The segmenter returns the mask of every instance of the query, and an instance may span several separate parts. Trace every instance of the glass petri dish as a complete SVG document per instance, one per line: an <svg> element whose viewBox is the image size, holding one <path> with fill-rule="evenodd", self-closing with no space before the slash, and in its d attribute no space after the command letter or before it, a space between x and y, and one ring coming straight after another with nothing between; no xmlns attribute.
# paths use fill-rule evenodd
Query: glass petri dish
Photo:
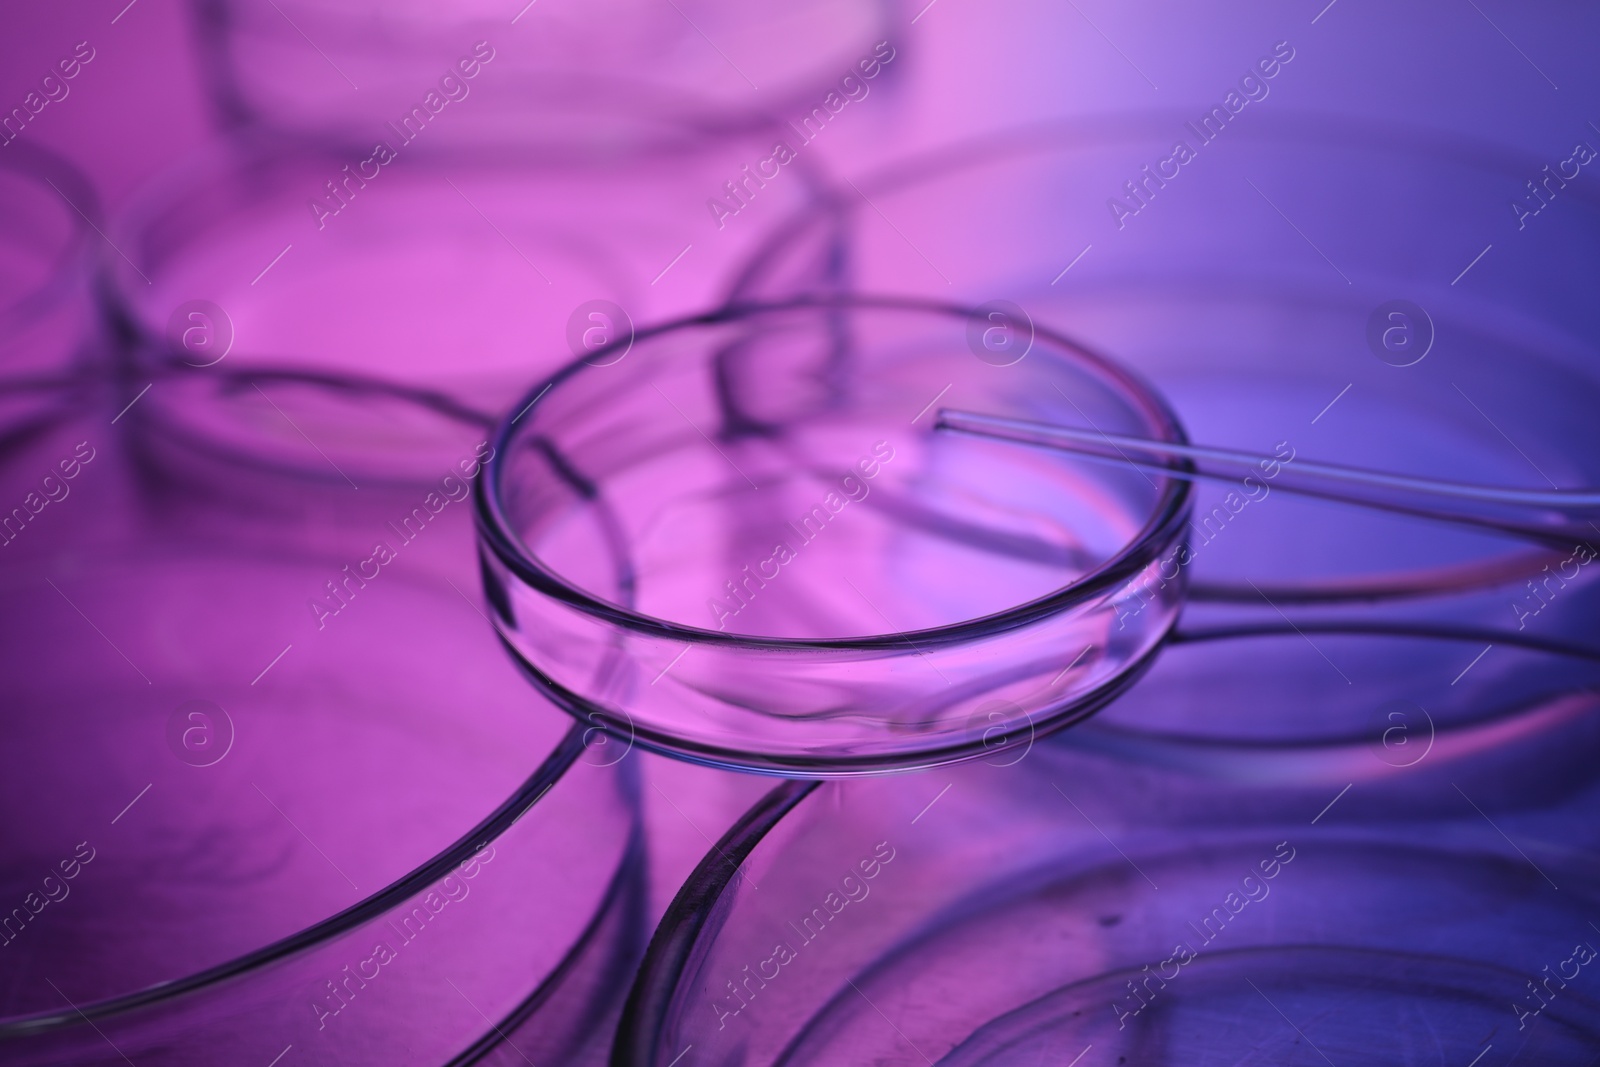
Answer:
<svg viewBox="0 0 1600 1067"><path fill-rule="evenodd" d="M846 90L862 98L861 63L901 28L901 5L891 0L851 3L829 0L751 6L693 0L674 10L632 0L614 0L577 9L525 9L519 13L479 2L448 7L349 0L327 5L292 3L272 12L232 0L204 0L196 4L203 60L215 102L226 117L302 134L361 133L387 119L397 122L433 93L428 136L456 145L499 139L535 145L543 152L695 150L723 138L765 129L822 103L845 75L859 75Z"/></svg>
<svg viewBox="0 0 1600 1067"><path fill-rule="evenodd" d="M1134 428L1170 440L1182 433L1158 400L1136 380L1065 337L1040 332L1024 358L999 366L973 355L966 336L988 325L967 310L922 302L849 298L723 309L642 333L620 364L574 363L529 392L499 429L477 501L487 589L500 635L540 688L573 714L605 723L649 748L720 766L798 775L850 774L945 762L985 753L985 738L1018 742L1086 716L1129 682L1171 624L1173 613L1160 604L1131 626L1116 625L1127 591L1171 543L1184 522L1189 491L1181 482L934 432L930 412L937 401L1052 417L1077 406L1106 427Z"/></svg>
<svg viewBox="0 0 1600 1067"><path fill-rule="evenodd" d="M18 394L70 377L99 351L90 295L95 227L104 223L98 196L85 176L63 158L28 141L10 143L0 159L0 294L0 384L13 404Z"/></svg>
<svg viewBox="0 0 1600 1067"><path fill-rule="evenodd" d="M347 593L383 570L428 575L455 599L477 582L469 487L480 473L490 429L448 399L371 382L353 383L311 374L241 373L213 368L180 375L114 380L63 405L55 421L0 469L0 484L41 497L40 477L81 450L94 452L91 470L68 485L73 499L46 505L27 533L12 542L11 553L75 559L121 554L127 541L203 546L208 551L272 557L299 554L321 559L332 570L324 577ZM321 601L331 612L340 600L319 583ZM35 537L31 529L49 526L55 539ZM168 409L181 413L174 423L163 418Z"/></svg>
<svg viewBox="0 0 1600 1067"><path fill-rule="evenodd" d="M1361 822L1318 820L1318 808L1267 786L1225 818L1203 789L1049 744L1019 763L972 763L924 776L787 784L771 792L708 856L660 926L632 994L613 1054L614 1067L661 1067L690 1048L696 1061L732 1065L867 1062L890 1064L1179 1063L1308 1062L1411 1064L1468 1061L1492 1043L1505 1063L1587 1064L1600 1030L1600 1003L1573 979L1600 884L1590 848L1594 779L1556 801L1488 819L1462 798L1451 812L1420 812L1395 804ZM1533 995L1544 975L1562 968L1546 992Z"/></svg>
<svg viewBox="0 0 1600 1067"><path fill-rule="evenodd" d="M1600 485L1594 424L1583 415L1600 397L1593 356L1600 320L1579 282L1594 268L1600 194L1574 181L1535 219L1511 211L1546 164L1497 145L1433 131L1275 111L1270 105L1229 122L1224 134L1197 145L1192 115L1140 113L1036 125L947 146L853 179L896 229L847 187L781 227L732 288L737 299L775 299L816 288L1009 301L1032 322L1064 329L1148 377L1170 401L1197 442L1440 478L1541 489ZM1261 603L1361 601L1495 589L1492 603L1450 609L1514 625L1500 590L1523 586L1570 553L1535 552L1499 536L1278 494L1240 504L1237 485L1197 488L1192 595L1197 599ZM1184 139L1196 151L1173 178L1161 164Z"/></svg>
<svg viewBox="0 0 1600 1067"><path fill-rule="evenodd" d="M422 145L382 165L365 166L371 143L294 143L259 134L229 139L157 181L123 217L112 235L129 259L107 255L107 311L125 340L127 420L171 440L171 450L204 460L215 454L290 468L310 482L418 484L438 479L530 378L633 330L633 322L703 304L712 295L717 259L735 256L760 233L753 224L710 244L705 198L738 166L721 157L652 167L653 181L641 191L625 161L610 157L557 166L532 153L483 148L446 155ZM802 197L806 180L799 178L768 194L773 212Z"/></svg>
<svg viewBox="0 0 1600 1067"><path fill-rule="evenodd" d="M595 986L595 969L615 977L636 940L642 848L632 770L596 756L583 733L529 695L497 649L478 610L437 577L399 562L363 582L350 582L337 559L291 548L255 555L165 537L107 554L66 554L40 573L9 572L2 596L31 619L2 652L17 714L6 717L3 748L35 769L0 783L0 802L13 825L0 876L8 900L0 960L0 1058L19 1065L116 1060L187 1065L293 1054L320 1063L445 1062L504 1038L546 1048L592 1037L583 1026L615 993ZM353 598L335 618L311 606L337 587Z"/></svg>

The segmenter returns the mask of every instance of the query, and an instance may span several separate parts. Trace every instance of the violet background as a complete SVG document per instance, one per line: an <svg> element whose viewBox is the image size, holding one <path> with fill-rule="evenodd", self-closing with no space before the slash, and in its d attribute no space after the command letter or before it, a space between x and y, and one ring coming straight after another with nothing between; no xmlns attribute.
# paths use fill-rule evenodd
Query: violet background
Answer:
<svg viewBox="0 0 1600 1067"><path fill-rule="evenodd" d="M1571 2L1529 7L1469 0L1408 5L1402 11L1360 0L1164 5L1094 2L938 0L899 11L894 73L807 149L827 173L857 175L913 152L1030 121L1151 110L1190 112L1212 105L1274 41L1292 40L1297 60L1274 83L1264 109L1388 122L1469 135L1552 162L1565 157L1576 136L1600 143L1600 66L1593 62L1600 11ZM0 55L0 107L13 107L77 41L90 40L98 55L73 82L70 97L47 107L22 136L63 155L89 175L111 220L176 161L216 143L224 124L207 92L199 36L189 7L160 0L14 6L5 13ZM771 783L639 754L645 826L651 853L649 915L659 915L707 848ZM639 322L698 309L728 281L731 267L780 221L801 190L780 187L729 222L726 243L699 201L674 205L672 220L703 253L681 263ZM512 56L519 36L539 33L539 17L562 0L540 0L496 45ZM19 789L45 776L26 753L9 750L0 771ZM111 679L123 666L98 647L72 669ZM1323 230L1362 224L1332 204L1304 221ZM212 534L219 549L253 543L250 533L223 522ZM1579 614L1563 623L1563 635L1576 642L1595 637L1592 615ZM4 567L50 567L55 547L36 546L26 564L0 558ZM900 220L913 239L946 223L938 217ZM543 343L558 354L563 346L558 313L546 325ZM82 507L55 520L89 528L92 514ZM441 547L441 570L472 575ZM656 179L647 163L628 176L645 188ZM1000 253L979 243L968 249L976 264ZM462 534L452 546L470 553L470 537ZM5 628L27 628L27 620L13 615ZM1078 250L1055 249L1063 265ZM367 632L374 644L385 639L377 627ZM708 70L723 61L707 50Z"/></svg>

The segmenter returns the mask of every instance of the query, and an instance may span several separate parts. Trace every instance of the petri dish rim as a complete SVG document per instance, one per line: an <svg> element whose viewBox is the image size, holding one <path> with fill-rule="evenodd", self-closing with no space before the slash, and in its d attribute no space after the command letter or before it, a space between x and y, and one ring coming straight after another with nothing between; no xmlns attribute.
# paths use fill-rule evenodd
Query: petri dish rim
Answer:
<svg viewBox="0 0 1600 1067"><path fill-rule="evenodd" d="M584 727L575 723L527 779L498 807L444 850L380 890L318 922L253 951L192 974L138 990L61 1010L0 1018L0 1050L9 1042L87 1025L92 1028L98 1020L157 1006L241 977L348 932L376 918L434 883L512 826L552 788L589 745ZM624 856L596 910L598 916L610 908L630 868L637 866L641 844L636 814ZM527 999L535 998L567 971L566 957ZM581 952L587 944L595 924L593 916L567 956Z"/></svg>
<svg viewBox="0 0 1600 1067"><path fill-rule="evenodd" d="M684 977L702 960L728 920L734 905L727 893L753 853L780 824L811 797L825 781L788 779L759 798L702 858L661 917L630 990L614 1040L609 1067L659 1067L670 1053L660 1050L660 1041L684 989ZM1461 852L1399 836L1372 833L1371 829L1337 832L1328 839L1348 848L1419 848L1428 856L1474 855L1481 859L1510 862L1508 855L1469 848ZM1402 958L1437 958L1487 971L1503 971L1495 965L1446 957L1309 943L1291 945L1230 949L1218 955L1263 953L1289 948L1306 948L1355 956ZM963 915L970 898L961 898L921 923L909 936L867 967L868 975L898 959L924 935L941 928L946 919ZM1073 982L1066 989L1089 986L1122 972L1118 968ZM1119 862L1103 860L1085 865L1074 877L1101 867L1119 867ZM1034 883L1025 877L1015 892L1025 893ZM830 999L818 1012L823 1014L833 1005ZM1060 994L1059 990L1029 1004ZM1049 872L1048 863L1036 869Z"/></svg>
<svg viewBox="0 0 1600 1067"><path fill-rule="evenodd" d="M1076 695L1063 710L1047 718L1029 719L1007 729L992 728L977 740L914 748L889 755L866 753L835 753L822 757L703 743L676 733L642 726L624 709L611 709L563 686L531 664L502 633L499 640L514 664L551 702L593 730L599 730L658 755L712 768L813 783L887 773L913 772L973 761L1019 744L1042 740L1088 719L1119 698L1145 676L1166 644L1167 634L1153 644L1098 687Z"/></svg>
<svg viewBox="0 0 1600 1067"><path fill-rule="evenodd" d="M625 121L636 141L629 150L636 158L691 153L720 140L750 136L763 137L782 128L782 116L790 110L814 104L837 76L841 57L845 74L854 72L850 55L837 46L828 51L829 59L808 64L806 70L767 87L761 105L732 107L681 82L648 80L633 72L590 73L581 65L524 67L510 72L522 93L548 98L553 90L571 99L600 99L602 121ZM200 0L194 5L197 31L209 45L201 74L213 107L229 124L260 126L295 138L346 134L349 120L307 124L300 113L274 106L273 91L240 72L236 52L284 31L276 22L228 0ZM907 13L899 0L867 0L860 6L870 12L872 29L848 46L869 48L878 40L904 34ZM333 4L315 13L334 37L334 51L358 41L371 47L372 25ZM508 141L538 147L547 157L583 151L591 145L570 136L523 132ZM380 29L376 45L399 50L415 47L425 27L414 25L400 30ZM468 16L461 25L484 29L490 22Z"/></svg>
<svg viewBox="0 0 1600 1067"><path fill-rule="evenodd" d="M515 532L502 505L502 483L515 438L533 425L538 404L551 389L585 371L614 348L696 326L717 325L798 309L922 312L969 320L977 312L961 305L909 297L811 294L776 302L734 303L646 328L568 363L520 397L513 416L503 419L491 440L493 453L474 491L480 541L520 582L589 616L636 633L695 644L780 651L835 651L872 652L902 648L907 640L937 648L1016 629L1086 603L1113 590L1156 560L1182 531L1192 495L1191 481L1162 477L1159 496L1140 530L1109 558L1078 579L1047 595L1002 611L951 624L906 632L838 638L778 638L724 632L670 622L622 607L588 593L545 567ZM1063 355L1088 368L1151 423L1161 440L1182 444L1188 440L1178 418L1158 392L1135 373L1061 333L1035 325L1036 337L1060 347Z"/></svg>
<svg viewBox="0 0 1600 1067"><path fill-rule="evenodd" d="M749 808L700 861L677 892L654 931L627 998L613 1044L609 1067L649 1067L657 1062L656 1051L681 986L682 977L704 952L729 916L730 906L724 893L760 842L788 815L823 784L822 780L789 779L774 787Z"/></svg>
<svg viewBox="0 0 1600 1067"><path fill-rule="evenodd" d="M160 363L146 372L156 380L192 382L206 389L205 402L221 405L259 384L286 386L318 391L324 397L394 404L444 426L487 433L496 425L493 417L437 389L356 373L332 373L270 363L244 368L192 368ZM345 485L343 475L329 472L326 464L276 455L266 444L255 446L225 439L203 427L136 410L128 417L144 436L141 443L159 440L205 458L209 464L224 468L224 478L240 471L293 480L300 486ZM410 489L437 479L437 472L414 467L381 465L385 457L380 453L352 455L335 452L365 485L379 489Z"/></svg>

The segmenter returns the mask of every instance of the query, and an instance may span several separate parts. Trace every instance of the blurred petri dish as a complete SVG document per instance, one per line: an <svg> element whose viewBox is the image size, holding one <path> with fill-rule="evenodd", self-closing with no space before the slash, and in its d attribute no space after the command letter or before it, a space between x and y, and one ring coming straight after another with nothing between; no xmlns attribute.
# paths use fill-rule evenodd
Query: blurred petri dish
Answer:
<svg viewBox="0 0 1600 1067"><path fill-rule="evenodd" d="M464 591L477 581L469 488L481 472L492 427L458 402L445 397L374 381L357 382L298 372L207 370L122 378L73 401L40 438L0 470L0 487L14 484L13 497L30 492L57 540L27 536L29 554L69 557L122 552L122 541L174 541L242 555L311 554L331 562L337 582L347 573L372 575L393 563L415 576L423 571ZM67 487L76 497L59 507L43 503L40 477L80 449L94 451L93 471Z"/></svg>
<svg viewBox="0 0 1600 1067"><path fill-rule="evenodd" d="M1600 399L1600 378L1580 362L1553 359L1515 342L1462 326L1439 342L1439 351L1416 365L1396 369L1376 358L1349 330L1369 312L1357 298L1302 300L1291 294L1241 298L1196 294L1174 297L1168 308L1178 319L1205 318L1216 324L1206 334L1235 341L1227 350L1197 341L1181 358L1174 343L1126 344L1117 354L1156 379L1194 439L1259 448L1267 453L1422 476L1526 488L1577 487L1600 484L1600 466L1589 460L1599 442L1579 411ZM1215 484L1198 488L1189 547L1195 597L1257 606L1397 600L1445 594L1478 598L1455 609L1491 626L1518 627L1509 605L1554 570L1579 546L1549 551L1488 532L1274 492L1270 480L1259 485ZM1507 358L1516 358L1519 373L1506 375Z"/></svg>
<svg viewBox="0 0 1600 1067"><path fill-rule="evenodd" d="M235 0L200 0L195 5L213 97L224 116L302 134L348 133L428 107L428 136L453 144L499 140L536 146L544 153L690 151L806 114L828 97L862 100L882 75L878 61L891 57L883 72L894 78L895 48L874 52L902 29L902 5L892 0L806 0L802 3L742 5L713 0L686 0L675 9L632 0L611 0L578 8L526 8L518 13L480 2L452 7L348 0L326 5L291 3L272 11ZM872 79L862 79L862 61L871 61Z"/></svg>
<svg viewBox="0 0 1600 1067"><path fill-rule="evenodd" d="M58 155L28 142L9 143L0 161L0 294L0 384L9 399L44 382L70 377L80 364L94 357L98 340L90 296L95 228L103 222L98 196L84 175Z"/></svg>
<svg viewBox="0 0 1600 1067"><path fill-rule="evenodd" d="M129 258L107 257L109 311L127 340L129 399L155 380L134 411L191 442L209 441L230 452L299 450L308 475L338 478L314 449L321 447L356 481L435 476L435 462L411 471L419 452L504 408L530 378L633 332L635 323L705 303L718 283L716 263L758 239L759 225L733 227L721 242L705 202L738 167L724 157L651 167L652 181L640 188L632 169L608 158L558 167L530 154L487 149L445 155L421 145L379 164L371 142L295 144L258 134L225 141L162 178L121 219L114 236ZM806 193L804 177L766 194L774 214ZM307 411L279 399L281 389L313 390L322 398Z"/></svg>
<svg viewBox="0 0 1600 1067"><path fill-rule="evenodd" d="M1595 785L1554 805L1487 820L1462 797L1455 810L1431 820L1401 807L1361 825L1316 821L1317 809L1264 790L1241 819L1172 824L1203 791L1171 788L1160 805L1146 794L1161 781L1129 772L1126 765L1043 746L1019 764L973 763L923 776L786 784L773 791L709 854L659 927L628 1004L612 1060L615 1067L663 1067L677 1056L726 1065L868 1062L891 1064L1175 1063L1308 1062L1411 1064L1468 1061L1492 1043L1504 1063L1587 1064L1600 1031L1600 1002L1574 978L1595 939L1587 920L1600 887L1586 827Z"/></svg>
<svg viewBox="0 0 1600 1067"><path fill-rule="evenodd" d="M1099 422L1175 439L1181 431L1143 385L1068 339L1040 331L1025 359L997 366L970 351L971 333L991 326L968 310L926 303L856 298L727 309L642 332L622 367L575 362L529 392L498 432L477 500L489 598L501 636L540 688L572 713L620 725L643 746L715 765L797 775L855 774L969 758L986 752L986 738L1019 742L1088 715L1133 678L1173 620L1160 603L1129 627L1115 624L1126 593L1182 528L1189 493L1182 482L932 431L931 407L941 401L1054 417L1077 408Z"/></svg>
<svg viewBox="0 0 1600 1067"><path fill-rule="evenodd" d="M613 975L637 935L641 843L632 770L597 754L585 732L530 695L494 643L479 610L441 580L394 559L375 574L289 548L254 556L166 538L108 554L68 557L46 574L9 572L3 598L31 620L3 649L15 711L4 723L4 750L35 769L0 785L8 825L0 963L0 1060L22 1064L115 1060L186 1065L274 1057L292 1043L296 1057L323 1063L446 1062L502 1032L544 1046L593 1036L568 1030L615 994L594 987L594 969ZM589 974L577 1003L566 980Z"/></svg>
<svg viewBox="0 0 1600 1067"><path fill-rule="evenodd" d="M1572 182L1545 215L1521 219L1510 209L1545 164L1488 143L1430 131L1269 110L1239 114L1218 141L1197 138L1192 115L1143 113L1032 126L947 146L854 179L897 230L847 188L781 226L732 287L737 299L771 299L820 288L1014 302L1033 322L1065 330L1151 379L1199 442L1425 476L1544 489L1600 484L1592 408L1600 394L1593 358L1600 320L1580 281L1595 267L1600 195ZM1368 600L1522 586L1562 558L1483 533L1277 494L1246 499L1236 485L1196 489L1193 596L1251 603ZM1482 618L1500 624L1506 599L1497 592ZM1176 140L1189 144L1194 158L1172 165Z"/></svg>
<svg viewBox="0 0 1600 1067"><path fill-rule="evenodd" d="M116 399L129 406L114 436L148 520L212 538L234 537L241 544L315 543L334 551L368 550L376 539L397 549L416 540L424 530L452 526L489 452L490 425L473 410L440 394L373 381L353 381L309 373L218 370L151 375L143 398L124 388ZM459 553L469 559L470 544Z"/></svg>
<svg viewBox="0 0 1600 1067"><path fill-rule="evenodd" d="M290 478L308 487L365 485L387 491L412 488L450 472L454 460L483 440L488 421L478 410L435 391L374 379L295 369L241 367L189 373L171 368L153 368L144 381L148 391L124 388L119 399L134 395L125 420L130 442L157 463L192 469L191 476L204 481L207 467Z"/></svg>

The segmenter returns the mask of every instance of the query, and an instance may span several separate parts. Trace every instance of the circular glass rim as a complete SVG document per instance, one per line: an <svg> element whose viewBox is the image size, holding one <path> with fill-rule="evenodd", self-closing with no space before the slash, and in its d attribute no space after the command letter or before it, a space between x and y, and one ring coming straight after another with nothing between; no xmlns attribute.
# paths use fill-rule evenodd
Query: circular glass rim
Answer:
<svg viewBox="0 0 1600 1067"><path fill-rule="evenodd" d="M676 731L640 725L625 708L609 708L564 687L532 665L503 636L501 640L517 667L551 702L579 721L657 755L714 769L794 781L821 782L923 771L972 761L1050 736L1093 717L1141 680L1154 663L1172 631L1169 623L1147 649L1104 681L1070 698L1058 712L1005 729L993 728L977 739L920 745L884 753L827 753L780 751L768 745L758 749L729 743L715 744Z"/></svg>
<svg viewBox="0 0 1600 1067"><path fill-rule="evenodd" d="M525 88L543 90L539 96L548 98L550 84L566 92L566 100L599 100L610 115L635 123L643 135L630 151L640 157L695 152L708 142L781 132L787 112L815 103L840 75L836 60L843 63L845 75L858 73L851 53L904 35L907 14L899 0L866 0L860 5L870 11L874 28L846 46L832 47L827 65L809 64L806 70L762 91L765 97L776 89L776 97L750 107L728 107L684 84L646 80L635 72L627 74L592 74L580 66L521 69L510 74ZM202 69L204 84L211 90L211 107L232 123L272 129L292 137L305 137L307 127L277 113L260 89L242 78L235 62L206 62ZM254 12L223 0L206 0L196 5L197 31L212 47L205 52L232 60L237 40L261 38L264 25L281 35L279 22L269 17L253 23ZM303 4L334 23L335 36L365 41L373 36L369 22L329 5ZM557 154L575 147L570 138L523 134L507 143L532 145ZM406 46L414 37L390 28L373 42L380 47ZM499 22L468 16L461 28L499 26ZM347 124L311 128L314 135L348 131ZM422 33L423 26L406 27Z"/></svg>
<svg viewBox="0 0 1600 1067"><path fill-rule="evenodd" d="M1041 597L1001 611L940 626L906 632L835 638L779 638L726 632L667 621L610 603L580 588L544 566L513 529L503 506L502 477L517 434L527 432L535 420L523 421L554 387L586 370L614 348L688 328L737 322L764 315L809 308L920 312L971 320L979 311L957 304L915 298L845 294L811 294L777 302L736 303L658 324L571 361L524 394L510 417L503 419L492 438L493 453L474 491L480 540L513 575L536 591L597 619L643 635L696 644L768 650L807 651L877 651L903 648L907 640L930 646L947 646L1016 629L1088 602L1118 587L1156 560L1184 526L1192 492L1191 480L1167 476L1144 524L1116 553L1082 576ZM1148 420L1159 440L1183 445L1188 439L1177 417L1157 391L1136 374L1057 331L1035 324L1035 336L1060 347L1122 393L1121 398ZM1189 470L1185 460L1174 470Z"/></svg>
<svg viewBox="0 0 1600 1067"><path fill-rule="evenodd" d="M494 417L439 389L357 373L334 373L277 364L230 368L193 368L167 362L144 369L153 379L197 382L209 387L203 402L223 405L248 387L282 385L320 390L324 396L408 405L415 412L451 425L487 432L495 426ZM237 438L224 437L202 423L184 419L194 408L185 402L177 415L158 407L156 416L137 410L129 417L150 439L159 438L173 443L208 462L228 466L231 474L242 472L296 480L302 486L345 485L344 474L332 473L326 463L275 455L269 441L253 447ZM371 460L386 457L384 452L366 452L358 456L334 451L365 485L384 491L412 488L437 480L434 468L407 470L397 467L382 469Z"/></svg>
<svg viewBox="0 0 1600 1067"><path fill-rule="evenodd" d="M731 916L732 903L726 895L754 853L790 814L813 797L828 780L788 779L761 795L701 858L664 911L646 949L625 1002L612 1044L609 1067L659 1067L672 1052L659 1047L690 970L698 965ZM1356 830L1345 842L1368 846L1395 843L1381 835L1371 838L1374 824Z"/></svg>
<svg viewBox="0 0 1600 1067"><path fill-rule="evenodd" d="M651 938L625 1002L612 1045L610 1067L647 1067L660 1061L657 1049L685 973L706 950L701 941L708 936L715 938L731 913L723 896L748 859L774 828L823 784L823 780L788 779L758 798L695 866L665 910Z"/></svg>
<svg viewBox="0 0 1600 1067"><path fill-rule="evenodd" d="M89 183L64 160L48 157L49 166L65 168L56 178L90 212L78 237L95 278L94 300L101 317L114 327L118 350L137 365L194 367L167 350L165 313L148 304L149 281L198 248L231 239L241 211L264 205L277 221L301 217L305 209L274 198L286 188L302 189L297 178L338 173L355 152L371 153L366 133L341 128L300 134L268 126L254 125L229 131L180 156L136 185L124 205L102 224L99 201ZM462 180L461 173L538 182L622 174L618 165L699 159L694 153L641 150L607 154L588 151L565 157L539 142L493 139L443 147L431 145L404 148L409 164L398 181L409 186ZM803 203L820 196L827 183L821 168L803 155L794 164L804 186ZM238 348L238 354L251 356L250 366L278 365L282 354L270 350ZM730 134L729 142L760 141L766 126ZM90 224L103 229L116 248L91 245ZM316 373L324 364L296 362L285 367Z"/></svg>
<svg viewBox="0 0 1600 1067"><path fill-rule="evenodd" d="M582 724L573 724L534 771L507 799L447 848L378 891L320 921L245 954L187 975L67 1009L0 1017L0 1051L10 1043L85 1026L96 1027L96 1021L162 1005L260 970L271 964L327 942L376 919L447 875L450 871L502 835L554 787L588 747L587 733ZM512 1011L512 1017L540 1001L570 970L573 959L584 951L607 913L615 906L621 890L643 871L644 843L639 811L635 810L622 856L586 926L565 956Z"/></svg>

